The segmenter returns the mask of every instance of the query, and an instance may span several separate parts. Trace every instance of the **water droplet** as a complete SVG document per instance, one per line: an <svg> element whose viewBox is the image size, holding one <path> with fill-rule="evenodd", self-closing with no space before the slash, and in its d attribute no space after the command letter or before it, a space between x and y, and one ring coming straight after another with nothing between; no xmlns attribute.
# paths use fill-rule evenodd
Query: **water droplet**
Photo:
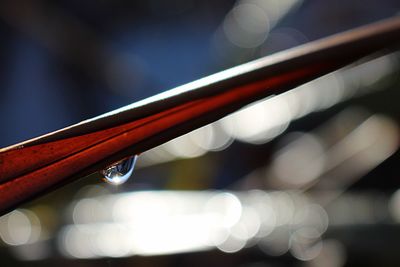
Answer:
<svg viewBox="0 0 400 267"><path fill-rule="evenodd" d="M104 177L104 180L109 183L114 185L118 185L122 184L128 180L132 174L138 156L136 155L131 157L130 157L121 161L119 161L109 166L103 170L102 169L101 173Z"/></svg>

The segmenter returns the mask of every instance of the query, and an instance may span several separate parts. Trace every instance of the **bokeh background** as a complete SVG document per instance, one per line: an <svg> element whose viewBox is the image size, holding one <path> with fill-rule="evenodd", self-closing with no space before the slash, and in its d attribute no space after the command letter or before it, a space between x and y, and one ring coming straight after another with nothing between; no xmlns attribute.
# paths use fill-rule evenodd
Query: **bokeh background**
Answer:
<svg viewBox="0 0 400 267"><path fill-rule="evenodd" d="M400 95L400 57L398 52L376 55L279 96L261 101L221 120L141 154L132 178L120 186L105 184L97 173L62 188L0 218L0 257L2 266L202 266L236 266L251 267L278 266L398 266L400 261L398 250L400 231L399 151ZM75 123L224 69L339 32L400 14L400 2L395 0L344 1L288 0L239 0L201 1L197 0L143 1L50 1L6 0L0 2L0 117L2 125L0 132L0 147L4 147Z"/></svg>

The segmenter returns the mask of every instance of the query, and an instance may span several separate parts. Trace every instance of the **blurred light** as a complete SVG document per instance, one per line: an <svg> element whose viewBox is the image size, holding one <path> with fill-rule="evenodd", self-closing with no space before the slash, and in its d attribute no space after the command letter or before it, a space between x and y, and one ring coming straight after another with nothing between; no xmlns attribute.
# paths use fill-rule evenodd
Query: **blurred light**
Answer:
<svg viewBox="0 0 400 267"><path fill-rule="evenodd" d="M316 229L308 227L304 227L306 228L301 228L297 230L291 235L290 240L290 251L293 256L298 259L304 261L308 261L317 257L321 251L323 244L321 239L320 234Z"/></svg>
<svg viewBox="0 0 400 267"><path fill-rule="evenodd" d="M398 190L394 192L390 200L389 205L389 210L391 214L391 215L396 222L400 222L400 191L398 188Z"/></svg>
<svg viewBox="0 0 400 267"><path fill-rule="evenodd" d="M272 25L275 25L282 18L293 8L300 5L303 1L295 0L242 0L241 3L252 3L256 4L265 11L270 19Z"/></svg>
<svg viewBox="0 0 400 267"><path fill-rule="evenodd" d="M378 57L367 62L349 68L342 72L342 77L345 83L345 87L352 89L345 91L347 97L352 96L356 92L360 94L366 91L376 90L376 88L380 88L380 86L374 86L384 78L395 71L398 68L399 64L398 60L395 59L398 58L398 52L384 56Z"/></svg>
<svg viewBox="0 0 400 267"><path fill-rule="evenodd" d="M203 148L197 145L194 141L190 136L188 133L187 135L183 135L173 140L162 145L163 146L176 157L179 158L191 158L198 157L204 155L207 151Z"/></svg>
<svg viewBox="0 0 400 267"><path fill-rule="evenodd" d="M296 211L294 219L294 224L300 228L306 226L311 227L321 235L327 230L329 222L328 214L326 212L320 205L316 204L306 204Z"/></svg>
<svg viewBox="0 0 400 267"><path fill-rule="evenodd" d="M271 0L241 0L243 1L238 1L231 11L227 14L222 25L224 35L229 42L240 48L255 48L263 44L266 39L271 28L293 8L301 2L297 0L283 0L279 1ZM216 43L220 46L222 44Z"/></svg>
<svg viewBox="0 0 400 267"><path fill-rule="evenodd" d="M122 196L118 198L113 201L112 211L112 215L113 221L118 222L126 222L133 221L137 224L141 223L145 224L149 222L156 221L160 219L165 218L170 212L171 207L167 204L174 205L172 204L176 204L170 200L164 201L156 196L145 192L144 192L133 195L128 195Z"/></svg>
<svg viewBox="0 0 400 267"><path fill-rule="evenodd" d="M324 148L317 136L311 134L301 133L294 133L287 137L287 139L292 139L292 141L278 151L272 163L272 173L285 184L302 186L311 182L320 176L324 169L325 161Z"/></svg>
<svg viewBox="0 0 400 267"><path fill-rule="evenodd" d="M85 224L75 224L64 229L61 235L60 248L66 255L78 258L117 257L136 254L145 255L154 255L167 254L187 251L207 249L212 245L221 244L227 240L228 236L223 234L227 232L230 236L230 229L237 226L242 214L242 208L241 203L237 197L230 193L213 193L209 192L199 193L184 192L180 193L174 192L142 192L131 194L123 194L117 197L113 196L91 199L82 199L76 203L72 214L75 219L78 214L85 214L91 209L93 204L97 205L101 199L102 207L111 214L100 218L89 217L88 221L73 219ZM253 236L258 229L254 221L242 220L242 224ZM248 211L247 212L254 219L257 215ZM117 244L117 240L123 240Z"/></svg>
<svg viewBox="0 0 400 267"><path fill-rule="evenodd" d="M33 243L39 240L41 231L41 224L37 216L32 212L28 210L21 210L15 210L1 217L0 218L0 236L3 241L7 244L13 246L18 246Z"/></svg>
<svg viewBox="0 0 400 267"><path fill-rule="evenodd" d="M36 261L45 259L51 256L51 244L47 241L40 241L38 242L30 243L22 245L12 247L11 250L13 254L17 259L25 261Z"/></svg>
<svg viewBox="0 0 400 267"><path fill-rule="evenodd" d="M260 228L261 223L259 215L256 212L252 207L245 207L242 212L240 220L234 225L229 229L230 233L230 237L231 237L235 240L243 240L245 244L250 240L255 237L258 232Z"/></svg>
<svg viewBox="0 0 400 267"><path fill-rule="evenodd" d="M353 66L328 74L298 87L290 91L277 96L282 98L286 101L290 112L291 120L297 119L307 115L312 112L322 110L330 107L353 96L368 92L379 86L374 86L383 79L394 73L398 64L394 58L397 57L393 54L379 57L361 64Z"/></svg>
<svg viewBox="0 0 400 267"><path fill-rule="evenodd" d="M150 166L167 162L174 160L178 159L177 158L172 152L168 151L166 147L161 145L146 151L141 154L137 161L136 167L139 168ZM172 142L173 140L169 141Z"/></svg>
<svg viewBox="0 0 400 267"><path fill-rule="evenodd" d="M346 261L346 252L345 248L343 244L336 240L330 239L328 239L323 241L323 246L318 256L311 260L306 266L313 267L318 267L322 266L327 267L341 267L345 265Z"/></svg>
<svg viewBox="0 0 400 267"><path fill-rule="evenodd" d="M79 189L79 190L75 196L75 197L79 198L86 197L94 197L109 194L110 192L108 188L109 187L104 186L104 184L90 184L92 185L87 185Z"/></svg>
<svg viewBox="0 0 400 267"><path fill-rule="evenodd" d="M170 141L166 143L141 154L137 166L140 167L166 162L178 158L192 158L201 156L210 151L219 151L224 149L232 143L233 141L232 137L224 131L219 120L217 122L204 126Z"/></svg>
<svg viewBox="0 0 400 267"><path fill-rule="evenodd" d="M302 85L286 93L282 94L282 97L287 101L292 119L300 118L314 111L328 108L340 101L343 95L344 87L339 72L335 72L330 74L329 74Z"/></svg>
<svg viewBox="0 0 400 267"><path fill-rule="evenodd" d="M125 234L131 234L134 238L132 250L135 254L146 255L156 255L180 253L190 251L199 251L210 248L209 235L209 230L213 229L212 218L195 214L193 215L188 214L181 216L172 216L164 218L162 222L158 221L148 222L147 226L134 228L137 226L132 225L131 231Z"/></svg>
<svg viewBox="0 0 400 267"><path fill-rule="evenodd" d="M224 149L231 144L233 140L231 136L224 131L220 122L222 121L217 121L217 122L207 125L196 130L188 134L193 140L195 144L199 146L208 151L219 151Z"/></svg>
<svg viewBox="0 0 400 267"><path fill-rule="evenodd" d="M286 130L291 121L305 116L313 112L328 108L352 96L357 95L373 90L375 84L393 73L398 64L394 59L395 55L391 54L377 58L367 62L331 73L296 88L288 92L256 102L218 121L198 129L143 153L138 160L137 167L144 167L183 158L199 157L210 151L217 151L225 149L232 143L234 139L253 144L262 144L276 137ZM204 81L223 78L236 70L230 69L221 73L202 79ZM181 87L181 91L194 87L199 81ZM360 84L370 84L365 87L360 87ZM171 93L163 93L166 97Z"/></svg>
<svg viewBox="0 0 400 267"><path fill-rule="evenodd" d="M367 194L355 193L342 195L330 203L326 209L329 215L330 220L329 221L330 225L336 226L351 225L369 225L383 223L387 217L388 207L388 203L387 199L379 194L370 192Z"/></svg>
<svg viewBox="0 0 400 267"><path fill-rule="evenodd" d="M259 222L258 230L256 234L256 238L261 238L265 237L271 233L275 228L276 224L276 220L277 220L275 211L273 207L273 201L270 195L262 191L258 190L252 190L244 200L246 206L251 206L253 210L257 215Z"/></svg>
<svg viewBox="0 0 400 267"><path fill-rule="evenodd" d="M217 123L210 124L197 129L187 134L183 135L164 144L160 146L163 150L164 149L176 157L181 158L188 158L197 157L202 155L209 151L218 151L224 148L232 142L232 138L222 130L221 126Z"/></svg>
<svg viewBox="0 0 400 267"><path fill-rule="evenodd" d="M276 226L280 226L288 224L292 221L294 215L295 209L295 205L292 198L291 197L287 192L281 191L271 192L272 204L272 206L274 210L274 212L276 216Z"/></svg>
<svg viewBox="0 0 400 267"><path fill-rule="evenodd" d="M358 178L368 171L382 162L395 152L398 148L399 129L396 123L386 116L380 115L372 115L346 136L339 142L329 149L326 156L328 164L325 171L330 173L322 178L330 184L334 183L343 189L345 185Z"/></svg>
<svg viewBox="0 0 400 267"><path fill-rule="evenodd" d="M397 124L388 117L381 115L374 115L367 117L366 113L356 109L349 109L339 114L333 119L313 132L305 134L293 133L283 139L286 145L276 152L269 167L259 172L258 179L265 179L269 186L276 188L309 189L314 191L331 189L331 191L319 196L319 201L326 204L338 195L332 195L344 190L357 179L392 155L398 148L399 130Z"/></svg>
<svg viewBox="0 0 400 267"><path fill-rule="evenodd" d="M228 228L234 226L238 222L242 215L242 205L238 198L234 195L230 193L219 193L212 197L206 202L205 207L205 212L213 215L219 217L218 221L219 220L222 227Z"/></svg>
<svg viewBox="0 0 400 267"><path fill-rule="evenodd" d="M280 226L275 229L272 233L265 238L261 239L258 244L258 245L262 251L271 256L280 256L288 252L289 248L290 230L288 226Z"/></svg>
<svg viewBox="0 0 400 267"><path fill-rule="evenodd" d="M363 159L365 159L364 164L370 164L381 158L386 157L393 153L397 149L398 131L397 124L388 117L381 115L373 115L364 122L344 139L339 145L334 156L339 157L339 153L343 158L347 158L351 156L353 151L365 151ZM381 138L383 136L386 138Z"/></svg>
<svg viewBox="0 0 400 267"><path fill-rule="evenodd" d="M76 228L73 226L65 226L59 235L60 237L59 245L60 251L63 255L68 257L83 258L93 258L96 256L94 252L90 251L91 247L91 239L88 238L89 233L94 231L92 226L86 227L89 229L85 229L82 227ZM84 232L81 230L85 230Z"/></svg>
<svg viewBox="0 0 400 267"><path fill-rule="evenodd" d="M223 26L224 32L228 40L238 47L249 48L257 47L262 44L265 40L269 31L269 19L265 11L257 5L253 4L239 4L233 8L231 12L227 15L224 21Z"/></svg>
<svg viewBox="0 0 400 267"><path fill-rule="evenodd" d="M217 248L222 251L228 253L234 253L239 251L245 247L246 243L246 239L234 237L235 236L230 236L222 243L217 245ZM241 229L244 231L246 230Z"/></svg>
<svg viewBox="0 0 400 267"><path fill-rule="evenodd" d="M73 222L76 224L88 223L97 221L101 220L102 216L105 212L101 204L98 200L91 198L85 198L80 200L79 200L74 208L72 216L73 218Z"/></svg>
<svg viewBox="0 0 400 267"><path fill-rule="evenodd" d="M354 137L359 143L355 143L361 147L368 144L368 150L362 155L366 165L373 166L378 164L391 155L396 151L398 147L399 133L399 129L396 122L388 117L383 115L373 115L366 121L361 125Z"/></svg>
<svg viewBox="0 0 400 267"><path fill-rule="evenodd" d="M222 124L225 130L226 131L235 138L241 141L256 144L262 144L282 133L288 126L291 119L287 103L281 98L277 97L273 97L265 100L259 101L244 108L236 112L222 120Z"/></svg>
<svg viewBox="0 0 400 267"><path fill-rule="evenodd" d="M157 255L206 250L216 248L228 253L233 253L258 242L273 254L285 253L288 249L289 239L289 227L313 227L321 233L326 229L327 220L324 220L322 207L310 205L308 200L299 193L251 191L244 193L206 191L202 192L180 191L144 191L140 192L101 196L93 198L85 198L74 203L71 209L74 224L64 227L59 234L59 250L68 257L80 258L123 257L134 255ZM90 216L90 210L99 208L104 209L102 216ZM83 215L89 212L89 218Z"/></svg>

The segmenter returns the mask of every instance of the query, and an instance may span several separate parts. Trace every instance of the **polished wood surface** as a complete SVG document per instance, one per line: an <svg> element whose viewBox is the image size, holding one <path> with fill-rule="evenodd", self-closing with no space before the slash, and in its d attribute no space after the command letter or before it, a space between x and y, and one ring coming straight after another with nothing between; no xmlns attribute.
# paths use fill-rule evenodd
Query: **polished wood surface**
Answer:
<svg viewBox="0 0 400 267"><path fill-rule="evenodd" d="M400 40L400 18L395 18L370 25L285 51L215 74L114 111L43 136L18 144L0 150L0 214L8 211L22 203L66 183L101 169L114 162L133 154L137 154L218 119L254 101L283 92L349 64L361 58L383 49L387 52L398 47Z"/></svg>

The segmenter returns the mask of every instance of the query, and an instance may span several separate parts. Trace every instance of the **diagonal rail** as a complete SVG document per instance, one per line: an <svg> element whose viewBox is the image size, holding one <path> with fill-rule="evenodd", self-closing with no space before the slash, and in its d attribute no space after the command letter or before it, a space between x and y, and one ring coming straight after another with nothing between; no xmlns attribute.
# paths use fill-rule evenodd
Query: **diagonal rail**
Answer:
<svg viewBox="0 0 400 267"><path fill-rule="evenodd" d="M0 150L0 214L10 210L20 204L55 188L105 167L130 155L137 154L218 119L252 102L274 94L283 92L349 64L361 58L383 49L396 49L400 43L400 17L387 20L342 33L223 71L116 110L57 131Z"/></svg>

